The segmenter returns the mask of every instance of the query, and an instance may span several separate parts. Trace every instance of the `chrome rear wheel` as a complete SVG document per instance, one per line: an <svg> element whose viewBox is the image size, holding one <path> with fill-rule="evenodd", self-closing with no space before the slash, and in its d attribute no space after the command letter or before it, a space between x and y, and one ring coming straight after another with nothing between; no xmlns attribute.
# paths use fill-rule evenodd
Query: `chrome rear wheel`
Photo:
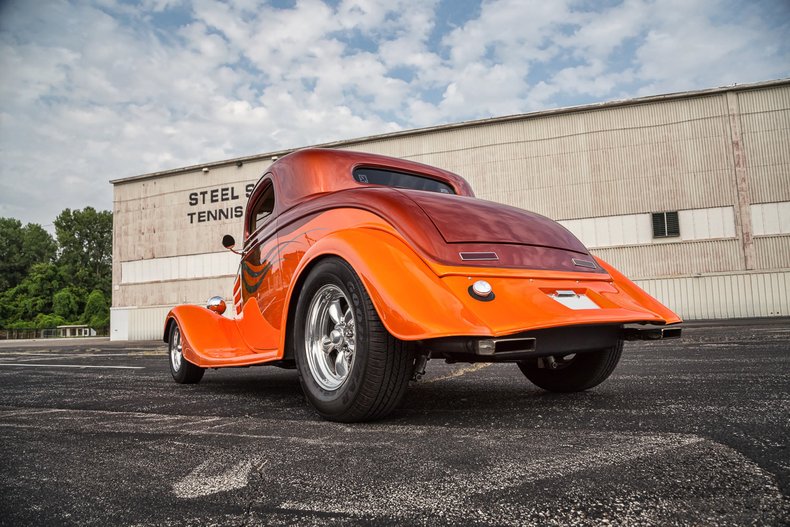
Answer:
<svg viewBox="0 0 790 527"><path fill-rule="evenodd" d="M339 287L333 284L328 284L320 288L313 297L308 310L305 331L305 349L310 372L318 385L325 390L332 391L338 389L348 378L353 367L356 347L355 322L352 308L347 297Z"/></svg>
<svg viewBox="0 0 790 527"><path fill-rule="evenodd" d="M395 339L384 327L362 282L352 267L341 258L329 257L317 263L309 272L301 286L294 315L292 340L297 371L306 398L322 417L332 420L344 422L366 421L383 417L392 411L402 399L412 373L414 362L414 344Z"/></svg>

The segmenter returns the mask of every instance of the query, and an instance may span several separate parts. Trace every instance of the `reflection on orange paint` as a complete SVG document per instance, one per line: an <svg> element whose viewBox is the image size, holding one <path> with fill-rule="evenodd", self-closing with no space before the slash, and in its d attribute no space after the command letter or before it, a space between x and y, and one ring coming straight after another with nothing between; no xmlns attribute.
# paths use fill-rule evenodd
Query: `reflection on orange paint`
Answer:
<svg viewBox="0 0 790 527"><path fill-rule="evenodd" d="M456 175L424 165L367 154L312 149L288 155L274 163L265 178L273 182L276 197L271 222L245 241L245 256L234 284L233 297L236 319L229 319L197 306L179 306L170 312L166 321L176 320L183 330L186 360L205 367L246 365L281 360L291 345L285 328L299 295L298 282L317 260L329 256L344 258L361 278L385 327L393 336L406 341L452 336L502 336L532 330L564 326L635 323L670 324L680 322L680 318L606 263L590 255L576 239L546 218L524 215L525 225L508 230L520 239L504 240L501 233L489 234L485 227L485 214L493 214L497 206L489 203L476 208L469 185ZM448 203L469 205L457 210L457 222L469 222L468 228L450 225L452 208L443 208L442 195L422 196L414 192L357 183L351 175L355 166L383 166L432 177L451 185L460 196L446 196ZM600 309L573 310L551 298L550 293L567 289L586 294ZM491 302L479 302L468 293L468 286L481 277L490 283L497 297ZM497 261L470 262L459 259L460 252L496 252ZM509 222L520 219L517 209L507 208ZM592 268L575 266L572 258L586 260ZM445 216L438 224L425 211ZM458 241L449 244L443 236L451 236Z"/></svg>

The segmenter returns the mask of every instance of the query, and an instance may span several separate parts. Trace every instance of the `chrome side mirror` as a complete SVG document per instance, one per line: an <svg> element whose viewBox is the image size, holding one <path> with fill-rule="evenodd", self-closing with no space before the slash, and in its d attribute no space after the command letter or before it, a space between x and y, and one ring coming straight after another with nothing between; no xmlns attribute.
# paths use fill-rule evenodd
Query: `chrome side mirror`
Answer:
<svg viewBox="0 0 790 527"><path fill-rule="evenodd" d="M234 249L235 244L235 240L233 236L229 234L225 234L222 239L222 243L223 247L227 249L236 254L242 254Z"/></svg>
<svg viewBox="0 0 790 527"><path fill-rule="evenodd" d="M226 309L226 304L223 298L219 296L214 296L209 298L207 302L207 309L220 315L224 313Z"/></svg>

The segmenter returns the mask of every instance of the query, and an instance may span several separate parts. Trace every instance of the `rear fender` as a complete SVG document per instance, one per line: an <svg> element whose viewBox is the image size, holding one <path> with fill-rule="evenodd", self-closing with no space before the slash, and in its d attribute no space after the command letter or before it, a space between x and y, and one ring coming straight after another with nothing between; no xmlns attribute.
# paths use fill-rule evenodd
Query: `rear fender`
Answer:
<svg viewBox="0 0 790 527"><path fill-rule="evenodd" d="M335 232L320 239L305 253L292 279L287 296L289 304L284 311L285 316L295 310L298 299L298 286L316 262L326 256L340 257L351 265L362 281L382 322L389 333L401 340L414 340L445 335L472 334L489 334L490 330L480 319L453 294L436 274L401 240L392 234L382 230L366 228L356 228ZM280 348L285 349L285 333Z"/></svg>
<svg viewBox="0 0 790 527"><path fill-rule="evenodd" d="M611 276L612 280L617 287L640 306L654 313L658 316L663 319L666 324L673 324L682 322L682 319L675 313L662 304L606 262L596 256L595 259L598 264Z"/></svg>

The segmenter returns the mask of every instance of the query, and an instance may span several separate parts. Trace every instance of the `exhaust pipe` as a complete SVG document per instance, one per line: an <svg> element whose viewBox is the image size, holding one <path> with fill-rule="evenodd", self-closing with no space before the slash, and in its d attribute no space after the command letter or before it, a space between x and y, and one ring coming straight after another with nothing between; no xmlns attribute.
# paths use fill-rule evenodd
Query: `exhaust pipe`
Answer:
<svg viewBox="0 0 790 527"><path fill-rule="evenodd" d="M640 327L626 327L623 331L623 338L630 341L639 340L659 340L671 338L681 338L682 327L648 327L644 328Z"/></svg>
<svg viewBox="0 0 790 527"><path fill-rule="evenodd" d="M475 354L485 356L506 357L535 351L536 347L536 338L502 338L500 339L484 339L475 342Z"/></svg>

